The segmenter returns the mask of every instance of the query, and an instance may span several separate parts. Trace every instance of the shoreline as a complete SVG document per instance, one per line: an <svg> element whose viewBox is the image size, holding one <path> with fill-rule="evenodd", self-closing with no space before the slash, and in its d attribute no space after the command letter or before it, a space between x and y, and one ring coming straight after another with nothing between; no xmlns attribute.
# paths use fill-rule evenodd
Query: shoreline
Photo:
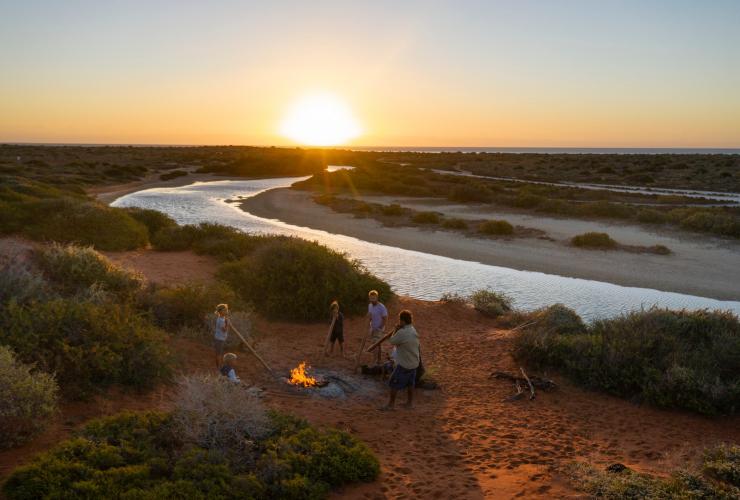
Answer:
<svg viewBox="0 0 740 500"><path fill-rule="evenodd" d="M495 240L461 236L453 232L405 227L401 228L386 227L373 219L363 219L339 213L313 202L312 193L284 188L276 188L239 202L237 206L246 212L256 216L352 237L366 241L463 260L515 269L611 283L623 286L646 288L723 300L740 300L740 267L731 263L740 261L740 253L733 248L712 247L701 241L680 241L681 248L669 256L638 254L616 251L599 251L578 249L554 242L531 238L499 239ZM607 224L624 230L625 225ZM672 241L672 251L677 243Z"/></svg>

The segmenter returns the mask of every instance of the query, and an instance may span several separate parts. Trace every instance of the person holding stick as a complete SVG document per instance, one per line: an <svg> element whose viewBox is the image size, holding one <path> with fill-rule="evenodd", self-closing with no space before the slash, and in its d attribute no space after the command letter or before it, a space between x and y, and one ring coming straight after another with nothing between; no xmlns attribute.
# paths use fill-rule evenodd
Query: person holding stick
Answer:
<svg viewBox="0 0 740 500"><path fill-rule="evenodd" d="M333 354L334 345L338 340L341 357L345 356L343 346L344 342L343 329L343 314L340 309L339 303L335 299L330 306L330 322L331 320L329 341L330 347L329 354Z"/></svg>
<svg viewBox="0 0 740 500"><path fill-rule="evenodd" d="M371 290L368 295L369 299L368 311L368 315L370 334L370 340L373 345L377 344L379 340L384 336L388 313L386 307L379 300L379 293L375 290ZM378 343L378 347L376 351L376 365L381 365L381 350Z"/></svg>
<svg viewBox="0 0 740 500"><path fill-rule="evenodd" d="M216 316L213 346L216 355L217 369L221 369L221 364L224 353L225 346L228 336L228 332L230 325L230 321L228 317L228 304L217 304L215 312Z"/></svg>
<svg viewBox="0 0 740 500"><path fill-rule="evenodd" d="M380 409L386 411L394 409L396 397L399 390L407 389L407 402L403 405L409 409L413 407L413 392L415 387L416 371L420 364L420 346L418 334L413 325L413 318L411 312L407 310L402 310L399 315L399 322L394 331L384 336L376 344L379 352L380 344L388 338L391 344L395 346L395 367L388 382L390 389L390 396L388 404Z"/></svg>

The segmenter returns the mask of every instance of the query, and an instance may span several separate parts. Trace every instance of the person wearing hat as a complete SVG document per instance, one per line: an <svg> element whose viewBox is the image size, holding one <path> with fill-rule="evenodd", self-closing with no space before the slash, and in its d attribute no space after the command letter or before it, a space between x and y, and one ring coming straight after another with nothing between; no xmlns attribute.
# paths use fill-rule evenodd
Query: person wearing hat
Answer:
<svg viewBox="0 0 740 500"><path fill-rule="evenodd" d="M240 383L240 379L236 374L235 370L233 366L233 362L237 359L237 355L229 352L223 355L223 364L220 369L220 374L228 378L232 382L236 383Z"/></svg>

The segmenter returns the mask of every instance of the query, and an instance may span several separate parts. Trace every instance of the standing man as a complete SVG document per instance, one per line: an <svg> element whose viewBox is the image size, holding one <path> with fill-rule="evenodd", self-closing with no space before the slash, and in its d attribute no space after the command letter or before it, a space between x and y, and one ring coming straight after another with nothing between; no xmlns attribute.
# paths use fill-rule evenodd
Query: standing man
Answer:
<svg viewBox="0 0 740 500"><path fill-rule="evenodd" d="M420 347L418 334L412 324L413 320L411 312L403 309L399 315L399 323L394 334L390 337L389 342L396 347L396 365L388 383L390 390L390 398L388 404L380 410L393 410L397 394L399 390L407 389L407 402L403 405L407 408L413 408L413 391L415 387L416 371L420 363Z"/></svg>
<svg viewBox="0 0 740 500"><path fill-rule="evenodd" d="M379 296L377 290L371 290L368 295L369 299L368 312L367 316L369 321L370 337L371 345L379 340L383 337L388 315L387 309L383 304L379 302ZM376 365L381 365L381 348L379 345L376 349Z"/></svg>

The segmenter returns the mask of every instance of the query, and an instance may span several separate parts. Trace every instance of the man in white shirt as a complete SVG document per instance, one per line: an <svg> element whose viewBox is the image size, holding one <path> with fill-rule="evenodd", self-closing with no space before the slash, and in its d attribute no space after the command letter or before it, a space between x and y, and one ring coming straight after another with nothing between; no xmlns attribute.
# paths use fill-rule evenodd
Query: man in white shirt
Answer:
<svg viewBox="0 0 740 500"><path fill-rule="evenodd" d="M408 408L413 408L413 391L415 387L416 371L420 363L420 346L418 334L413 325L413 320L411 312L403 309L399 315L399 323L394 334L390 337L389 342L395 346L395 357L396 365L388 383L390 390L390 396L389 403L380 410L393 410L398 390L407 389L407 401L404 406Z"/></svg>
<svg viewBox="0 0 740 500"><path fill-rule="evenodd" d="M369 299L368 312L367 317L369 322L370 334L370 341L371 345L379 340L383 337L388 315L387 309L379 300L379 296L377 290L371 290L368 295ZM376 365L381 365L381 349L379 345L376 349Z"/></svg>

